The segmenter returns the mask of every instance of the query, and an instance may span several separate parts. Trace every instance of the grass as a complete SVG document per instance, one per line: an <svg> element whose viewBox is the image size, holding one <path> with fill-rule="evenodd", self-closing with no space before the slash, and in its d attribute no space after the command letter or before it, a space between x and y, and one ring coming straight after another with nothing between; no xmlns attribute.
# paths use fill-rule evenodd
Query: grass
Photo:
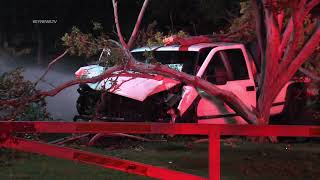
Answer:
<svg viewBox="0 0 320 180"><path fill-rule="evenodd" d="M258 144L243 141L235 143L231 146L222 142L221 151L221 171L223 180L257 179L266 180L272 178L272 180L293 179L300 179L317 180L320 176L320 144L318 143L273 144ZM38 155L7 150L1 150L0 161L1 170L0 175L0 180L42 180L46 179L51 180L107 180L128 179L139 180L150 179L144 177L132 175L120 172L84 164ZM195 144L190 147L183 140L170 142L146 143L119 140L106 148L83 148L91 151L149 164L165 167L202 176L208 176L208 166L207 159L208 155L206 143ZM71 145L78 147L77 145Z"/></svg>

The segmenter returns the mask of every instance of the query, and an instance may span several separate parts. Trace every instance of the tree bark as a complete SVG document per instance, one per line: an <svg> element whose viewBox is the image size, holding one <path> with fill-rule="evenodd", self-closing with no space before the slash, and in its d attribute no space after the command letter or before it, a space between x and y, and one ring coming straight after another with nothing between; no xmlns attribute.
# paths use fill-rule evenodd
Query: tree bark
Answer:
<svg viewBox="0 0 320 180"><path fill-rule="evenodd" d="M141 9L137 20L135 26L133 30L130 38L128 43L128 47L126 48L130 49L132 48L136 40L138 33L144 14L149 2L149 0L145 0Z"/></svg>
<svg viewBox="0 0 320 180"><path fill-rule="evenodd" d="M283 33L281 34L283 26L283 18L281 14L274 13L274 9L279 5L277 2L272 2L272 7L268 7L272 1L262 0L264 1L251 0L254 6L256 19L256 28L260 49L264 53L261 57L261 76L259 84L259 92L257 102L257 120L259 124L267 124L270 116L270 111L273 101L284 86L294 75L302 64L307 61L307 60L315 50L316 46L319 45L319 36L320 32L319 27L315 29L315 32L308 41L304 42L304 29L303 25L304 19L316 5L320 3L320 0L313 0L309 1L303 0L298 3L298 1L294 2L292 8L291 15ZM266 30L265 38L262 38L263 34L261 31L262 28ZM259 22L260 17L263 16L263 23ZM259 9L262 1L263 12ZM303 48L299 49L301 43Z"/></svg>
<svg viewBox="0 0 320 180"><path fill-rule="evenodd" d="M120 42L124 48L128 48L128 47L121 32L120 23L119 25L118 9L118 0L112 0L113 4L114 16L115 23L117 31L117 34Z"/></svg>

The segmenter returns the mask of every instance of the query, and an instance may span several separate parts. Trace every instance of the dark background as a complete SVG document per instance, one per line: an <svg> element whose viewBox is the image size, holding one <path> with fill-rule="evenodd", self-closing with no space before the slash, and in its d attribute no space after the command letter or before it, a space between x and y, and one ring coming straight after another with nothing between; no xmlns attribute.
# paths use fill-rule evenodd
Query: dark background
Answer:
<svg viewBox="0 0 320 180"><path fill-rule="evenodd" d="M115 33L114 21L112 4L112 0L56 0L52 1L36 0L30 1L4 0L0 7L0 48L14 48L18 49L27 48L31 48L33 54L36 54L39 41L41 41L44 55L54 53L63 49L60 38L74 26L78 27L84 32L92 29L92 21L99 22L103 25L104 31L112 38L116 38ZM210 34L215 31L222 29L229 24L233 17L239 15L240 6L239 1L229 0L157 0L151 0L143 20L142 29L154 21L157 21L156 31L166 32L175 32L183 30L193 35L200 34ZM119 17L123 33L125 37L129 37L143 2L142 0L119 0ZM57 24L33 24L31 20L57 20Z"/></svg>
<svg viewBox="0 0 320 180"><path fill-rule="evenodd" d="M31 0L28 1L10 0L1 1L0 12L0 75L5 72L9 72L18 67L24 68L23 74L25 79L35 82L45 70L48 63L60 54L66 49L62 45L61 37L67 32L70 32L73 26L77 26L84 32L89 32L92 28L92 21L99 22L103 25L103 30L112 38L117 39L115 31L112 2L111 0ZM156 31L160 31L166 33L170 31L175 32L183 30L191 34L210 34L228 25L231 18L225 14L232 13L239 15L239 1L229 0L151 0L143 19L142 29L147 27L152 22L157 21ZM45 81L41 81L37 87L39 90L49 90L58 85L75 78L74 73L79 67L87 65L85 57L79 57L67 55L57 63L47 75ZM48 111L54 119L72 120L76 112L75 104L78 96L77 86L73 86L52 97L46 98L47 106ZM119 15L122 31L125 37L129 37L134 25L143 2L142 0L120 0L119 5ZM57 20L57 24L33 24L32 20ZM17 53L25 49L30 49L31 53L20 55ZM41 57L38 56L40 44L41 44Z"/></svg>

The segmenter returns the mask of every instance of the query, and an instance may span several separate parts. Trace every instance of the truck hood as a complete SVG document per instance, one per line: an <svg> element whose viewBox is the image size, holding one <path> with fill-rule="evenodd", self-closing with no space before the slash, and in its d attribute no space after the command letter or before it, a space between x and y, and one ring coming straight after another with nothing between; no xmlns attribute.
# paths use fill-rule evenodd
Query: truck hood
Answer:
<svg viewBox="0 0 320 180"><path fill-rule="evenodd" d="M95 90L105 90L112 93L123 96L140 101L144 101L147 97L160 92L165 91L181 83L176 80L160 75L152 74L147 75L130 71L132 72L119 73L121 72L115 72L116 76L114 77L107 78L97 83L87 83L91 88ZM90 78L102 74L104 70L101 66L94 65L92 66L88 66L80 68L75 74L79 77L80 71L85 78Z"/></svg>

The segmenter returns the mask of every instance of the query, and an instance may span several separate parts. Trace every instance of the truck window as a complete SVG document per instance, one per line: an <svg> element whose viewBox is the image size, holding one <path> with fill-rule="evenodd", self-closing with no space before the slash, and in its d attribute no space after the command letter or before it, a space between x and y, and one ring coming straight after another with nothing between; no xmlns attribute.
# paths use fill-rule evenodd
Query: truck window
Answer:
<svg viewBox="0 0 320 180"><path fill-rule="evenodd" d="M241 49L230 49L226 50L222 50L217 52L212 58L212 59L209 64L203 77L208 81L214 84L220 84L226 81L242 80L249 79L249 77L245 59Z"/></svg>
<svg viewBox="0 0 320 180"><path fill-rule="evenodd" d="M215 53L208 65L202 78L214 84L226 84L224 83L228 80L227 77L227 71L222 61L220 53Z"/></svg>
<svg viewBox="0 0 320 180"><path fill-rule="evenodd" d="M153 57L153 59L151 58L153 60L164 65L169 65L167 66L178 71L180 71L193 75L195 74L195 65L198 58L198 52L188 51L154 51L153 53L152 51ZM150 58L146 58L144 52L133 52L132 54L137 60L141 62L150 63Z"/></svg>
<svg viewBox="0 0 320 180"><path fill-rule="evenodd" d="M242 80L249 79L248 71L247 68L245 59L241 49L230 49L228 50L223 50L223 52L227 57L232 69L233 75L233 80Z"/></svg>
<svg viewBox="0 0 320 180"><path fill-rule="evenodd" d="M198 66L202 66L202 65L204 62L206 58L210 52L214 47L209 47L211 48L204 48L200 50L198 63L197 64Z"/></svg>

